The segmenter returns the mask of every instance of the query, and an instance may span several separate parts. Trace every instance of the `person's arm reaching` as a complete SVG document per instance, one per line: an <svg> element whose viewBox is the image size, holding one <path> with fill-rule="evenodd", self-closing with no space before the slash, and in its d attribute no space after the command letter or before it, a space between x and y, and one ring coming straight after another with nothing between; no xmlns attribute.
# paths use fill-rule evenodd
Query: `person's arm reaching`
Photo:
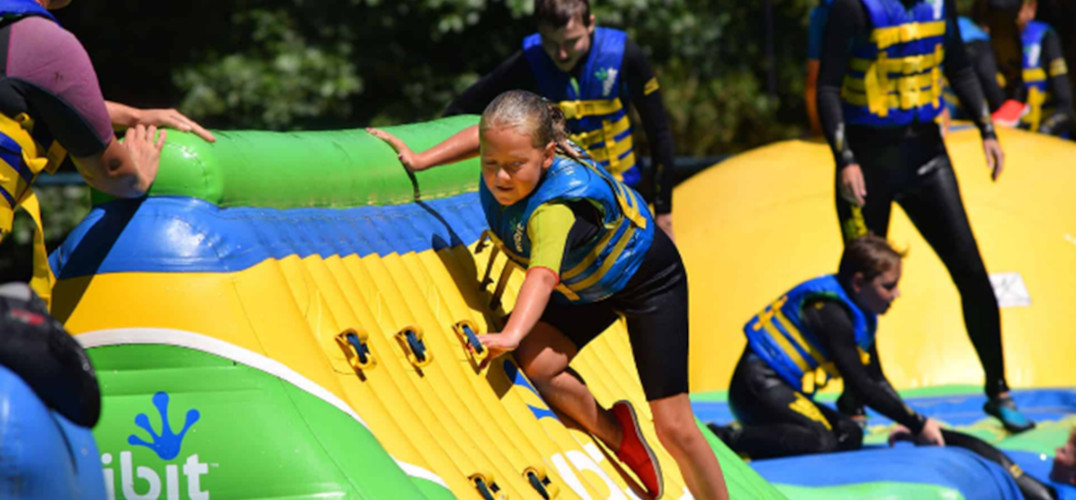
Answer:
<svg viewBox="0 0 1076 500"><path fill-rule="evenodd" d="M401 140L388 132L374 128L366 128L367 132L389 144L398 154L398 158L405 167L412 171L419 171L476 157L480 152L480 145L478 125L474 125L464 129L431 148L420 153L415 153Z"/></svg>
<svg viewBox="0 0 1076 500"><path fill-rule="evenodd" d="M803 319L806 327L817 334L843 378L846 390L851 390L859 401L898 423L919 434L936 430L936 424L928 429L928 419L910 409L892 389L887 382L883 385L876 380L861 359L858 347L855 342L854 329L849 312L839 303L827 300L805 304L803 311ZM880 374L880 365L875 373Z"/></svg>
<svg viewBox="0 0 1076 500"><path fill-rule="evenodd" d="M155 127L136 126L127 130L125 143L115 140L107 110L92 64L85 50L72 33L43 18L28 18L12 26L7 74L11 82L20 89L27 104L56 140L67 150L79 172L91 186L113 196L130 198L143 195L156 176L159 156L165 137L163 130L158 137Z"/></svg>
<svg viewBox="0 0 1076 500"><path fill-rule="evenodd" d="M77 169L88 184L101 191L120 198L133 198L141 196L148 190L156 176L159 164L159 157L166 138L166 130L157 130L155 126L146 127L139 125L127 129L124 142L113 140L100 155L72 156L73 161Z"/></svg>
<svg viewBox="0 0 1076 500"><path fill-rule="evenodd" d="M186 132L192 132L208 142L215 142L215 137L207 130L175 109L141 109L110 101L104 101L113 126L120 130L124 130L137 125L167 127Z"/></svg>
<svg viewBox="0 0 1076 500"><path fill-rule="evenodd" d="M630 97L641 119L642 125L649 141L653 174L653 202L658 225L672 238L672 189L675 181L673 169L674 148L672 134L665 108L662 101L659 84L641 48L629 39L626 43L623 65L625 69L626 81Z"/></svg>
<svg viewBox="0 0 1076 500"><path fill-rule="evenodd" d="M535 210L527 224L527 234L532 244L531 257L524 282L512 313L502 332L483 335L480 339L494 357L517 348L520 343L531 331L540 319L555 288L559 283L559 272L565 251L569 244L569 237L576 218L571 208L562 203L548 203L542 205Z"/></svg>

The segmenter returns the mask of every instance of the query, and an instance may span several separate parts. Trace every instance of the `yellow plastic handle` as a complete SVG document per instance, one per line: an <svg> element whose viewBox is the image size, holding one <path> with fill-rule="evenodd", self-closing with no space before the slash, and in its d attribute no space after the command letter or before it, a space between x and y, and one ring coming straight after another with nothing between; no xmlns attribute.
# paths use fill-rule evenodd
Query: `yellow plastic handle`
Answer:
<svg viewBox="0 0 1076 500"><path fill-rule="evenodd" d="M489 351L479 340L478 335L479 329L471 320L463 320L453 325L452 329L468 349L470 355L477 363L487 359Z"/></svg>
<svg viewBox="0 0 1076 500"><path fill-rule="evenodd" d="M412 365L419 368L424 367L431 363L433 358L432 353L424 343L422 329L416 326L407 326L398 332L395 336Z"/></svg>
<svg viewBox="0 0 1076 500"><path fill-rule="evenodd" d="M344 353L346 359L353 369L357 371L366 371L376 367L376 360L367 343L368 339L368 334L364 331L360 332L353 328L349 328L336 335L335 340L338 345Z"/></svg>

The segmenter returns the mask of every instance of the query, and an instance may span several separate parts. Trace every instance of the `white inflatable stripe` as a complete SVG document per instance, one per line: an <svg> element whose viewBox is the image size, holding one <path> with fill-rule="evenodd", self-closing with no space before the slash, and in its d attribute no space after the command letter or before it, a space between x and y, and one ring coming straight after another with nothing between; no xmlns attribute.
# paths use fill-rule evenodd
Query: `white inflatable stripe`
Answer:
<svg viewBox="0 0 1076 500"><path fill-rule="evenodd" d="M283 364L265 356L218 339L197 333L182 330L161 328L123 328L92 331L74 336L84 348L123 345L169 345L197 350L229 359L277 377L326 402L348 415L369 430L368 426L348 404L326 389ZM445 488L450 489L443 479L434 473L419 466L403 462L393 457L394 462L408 475L433 482Z"/></svg>

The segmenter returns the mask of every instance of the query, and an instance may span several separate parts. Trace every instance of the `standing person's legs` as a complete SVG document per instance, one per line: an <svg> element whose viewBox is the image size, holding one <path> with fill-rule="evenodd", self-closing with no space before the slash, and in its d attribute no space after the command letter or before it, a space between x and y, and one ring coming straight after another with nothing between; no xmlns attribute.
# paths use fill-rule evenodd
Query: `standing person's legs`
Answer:
<svg viewBox="0 0 1076 500"><path fill-rule="evenodd" d="M1034 424L1018 411L1008 394L1009 389L1005 377L1004 360L999 312L996 298L963 205L957 181L943 143L938 139L936 157L918 169L916 178L910 187L897 196L898 201L913 223L943 262L960 293L966 329L982 365L985 375L985 391L990 400L985 408L987 412L997 416L1010 431L1017 432L1032 428Z"/></svg>
<svg viewBox="0 0 1076 500"><path fill-rule="evenodd" d="M961 295L965 324L985 372L987 393L991 396L1008 389L1005 380L998 305L986 270L965 212L956 179L944 150L933 162L929 171L919 176L914 186L898 196L897 200L918 230L944 263Z"/></svg>

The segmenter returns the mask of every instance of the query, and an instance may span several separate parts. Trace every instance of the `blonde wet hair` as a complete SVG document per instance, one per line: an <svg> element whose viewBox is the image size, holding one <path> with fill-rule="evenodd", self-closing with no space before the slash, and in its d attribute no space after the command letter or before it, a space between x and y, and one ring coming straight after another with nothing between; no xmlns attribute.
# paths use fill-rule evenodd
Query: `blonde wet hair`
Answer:
<svg viewBox="0 0 1076 500"><path fill-rule="evenodd" d="M581 161L586 157L586 153L579 150L568 140L565 117L561 109L554 103L531 92L520 90L512 90L499 95L486 107L481 117L479 128L480 135L491 129L515 129L521 133L530 136L532 145L536 148L544 148L551 143L555 144L557 154Z"/></svg>

